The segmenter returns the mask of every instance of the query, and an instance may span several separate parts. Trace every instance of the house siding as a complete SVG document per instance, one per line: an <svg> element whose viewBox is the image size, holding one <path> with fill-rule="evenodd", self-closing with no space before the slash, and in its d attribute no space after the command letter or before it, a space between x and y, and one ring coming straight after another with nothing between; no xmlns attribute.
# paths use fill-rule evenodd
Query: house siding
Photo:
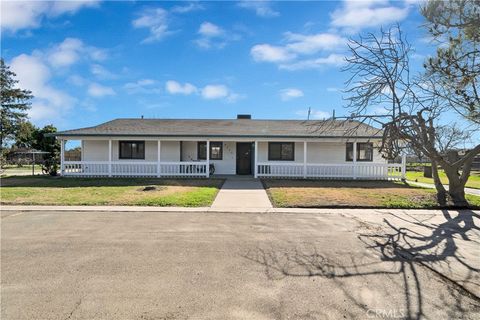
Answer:
<svg viewBox="0 0 480 320"><path fill-rule="evenodd" d="M348 163L346 160L346 143L330 142L308 142L307 149L307 163ZM304 142L295 142L295 150L294 161L277 161L280 162L303 163L304 151ZM269 162L268 157L268 142L259 142L258 145L259 151L258 158L258 162ZM373 162L378 162L383 163L387 161L382 157L378 150L378 146L375 145L373 153Z"/></svg>
<svg viewBox="0 0 480 320"><path fill-rule="evenodd" d="M308 142L308 146L307 163L347 163L345 158L346 152L346 142ZM210 160L215 166L216 174L236 174L236 141L223 141L223 160ZM82 160L87 161L108 161L108 140L83 140ZM153 162L157 161L157 141L153 140L145 141L145 160L119 160L119 140L112 140L112 161L146 161ZM161 141L161 162L176 162L180 161L180 141ZM184 141L182 144L182 161L197 161L197 141ZM275 161L281 163L303 163L304 159L303 142L295 142L295 154L294 161ZM262 141L258 143L258 163L268 162L268 142ZM378 145L374 147L373 162L385 164L386 160L382 158L378 150Z"/></svg>
<svg viewBox="0 0 480 320"><path fill-rule="evenodd" d="M109 144L107 140L84 140L83 145L84 150L82 150L82 161L108 161L108 150Z"/></svg>
<svg viewBox="0 0 480 320"><path fill-rule="evenodd" d="M162 141L161 144L161 161L168 162L176 162L180 161L180 142L178 141ZM158 147L155 141L155 149L156 151Z"/></svg>
<svg viewBox="0 0 480 320"><path fill-rule="evenodd" d="M82 159L85 161L108 161L108 150L109 144L108 140L84 140L83 145L84 149L82 152ZM145 141L145 159L119 159L119 140L112 140L112 161L147 161L152 162L157 161L157 154L158 150L157 141ZM180 161L180 149L178 141L162 141L161 146L161 161Z"/></svg>

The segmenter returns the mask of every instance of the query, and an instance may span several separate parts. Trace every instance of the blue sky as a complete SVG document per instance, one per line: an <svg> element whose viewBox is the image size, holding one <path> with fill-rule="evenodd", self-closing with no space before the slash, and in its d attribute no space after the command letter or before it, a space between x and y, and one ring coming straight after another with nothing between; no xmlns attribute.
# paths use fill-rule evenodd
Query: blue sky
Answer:
<svg viewBox="0 0 480 320"><path fill-rule="evenodd" d="M255 118L284 119L305 119L308 108L312 108L312 118L327 117L334 108L337 115L345 113L341 90L348 75L341 72L348 38L364 32L377 32L381 26L387 27L398 21L415 49L414 64L419 65L432 50L426 32L420 26L422 22L417 1L369 1L282 2L168 2L138 1L2 2L2 56L18 76L22 88L33 90L35 97L30 117L37 126L52 123L61 130L93 125L119 117L191 118L233 118L238 113L250 113Z"/></svg>

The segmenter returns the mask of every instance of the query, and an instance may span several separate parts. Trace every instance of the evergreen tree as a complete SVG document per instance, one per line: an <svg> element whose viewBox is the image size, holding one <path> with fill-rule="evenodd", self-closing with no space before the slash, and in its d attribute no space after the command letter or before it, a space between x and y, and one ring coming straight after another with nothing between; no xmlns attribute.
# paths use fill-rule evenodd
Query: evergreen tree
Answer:
<svg viewBox="0 0 480 320"><path fill-rule="evenodd" d="M16 74L10 70L8 66L5 64L3 59L0 59L0 79L1 99L0 122L0 150L3 150L8 140L14 139L19 127L19 125L27 119L27 112L30 108L30 101L33 97L31 91L18 88L15 86L19 82L15 78Z"/></svg>
<svg viewBox="0 0 480 320"><path fill-rule="evenodd" d="M24 148L32 148L35 143L36 143L34 135L39 129L33 125L30 121L23 121L19 123L17 131L15 135L15 141L14 145L15 147Z"/></svg>
<svg viewBox="0 0 480 320"><path fill-rule="evenodd" d="M426 19L426 26L432 37L444 45L438 46L436 54L425 62L427 76L434 80L436 85L432 92L442 98L449 106L474 123L480 124L480 0L452 0L448 1L430 0L422 8L422 13Z"/></svg>

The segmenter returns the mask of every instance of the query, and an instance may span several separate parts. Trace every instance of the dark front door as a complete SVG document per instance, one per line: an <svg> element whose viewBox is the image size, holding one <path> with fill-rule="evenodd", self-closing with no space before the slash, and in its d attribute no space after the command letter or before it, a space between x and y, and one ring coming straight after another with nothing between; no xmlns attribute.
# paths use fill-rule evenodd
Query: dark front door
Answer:
<svg viewBox="0 0 480 320"><path fill-rule="evenodd" d="M253 172L251 170L252 150L252 143L241 143L237 142L236 147L236 173L239 175L249 175Z"/></svg>

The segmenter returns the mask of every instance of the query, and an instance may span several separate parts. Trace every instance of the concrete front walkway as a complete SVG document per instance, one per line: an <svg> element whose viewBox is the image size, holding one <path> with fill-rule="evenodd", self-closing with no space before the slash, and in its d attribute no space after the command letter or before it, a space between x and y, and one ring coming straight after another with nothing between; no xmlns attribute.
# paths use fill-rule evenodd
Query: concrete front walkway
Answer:
<svg viewBox="0 0 480 320"><path fill-rule="evenodd" d="M262 184L259 179L242 179L228 178L225 182L213 203L211 208L215 210L227 210L232 208L245 210L243 209L260 209L265 210L273 207Z"/></svg>

